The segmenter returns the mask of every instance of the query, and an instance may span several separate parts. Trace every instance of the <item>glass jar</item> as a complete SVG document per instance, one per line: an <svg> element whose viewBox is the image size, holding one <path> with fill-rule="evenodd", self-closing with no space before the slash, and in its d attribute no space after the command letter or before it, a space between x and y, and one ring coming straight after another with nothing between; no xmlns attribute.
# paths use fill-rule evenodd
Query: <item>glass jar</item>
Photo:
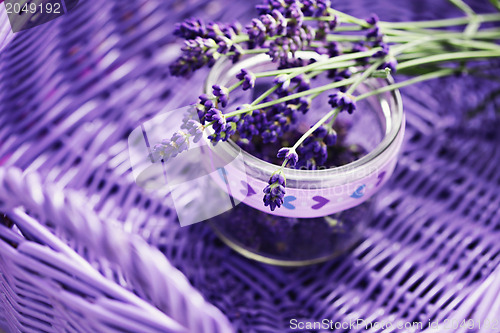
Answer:
<svg viewBox="0 0 500 333"><path fill-rule="evenodd" d="M269 163L243 150L233 141L221 142L215 146L207 145L211 158L217 160L218 165L228 165L224 169L224 177L215 177L221 188L227 187L229 195L234 198L234 208L209 220L211 227L226 244L244 256L266 263L285 266L300 266L322 262L345 252L360 240L362 232L370 221L374 195L390 177L395 167L404 134L405 122L399 91L392 91L373 96L358 102L358 109L351 115L342 112L335 123L341 124L346 134L344 146L360 148L366 152L362 157L341 166L320 170L302 170L285 168L286 192L283 206L273 211L263 205L263 190L271 176L280 166ZM243 68L256 72L275 69L275 66L265 54L249 57L235 64L225 59L216 63L207 78L205 92L210 94L212 85L230 86L236 82L235 76ZM231 92L232 107L239 106L252 100L272 84L264 81L264 86L245 92ZM330 110L325 97L316 99L304 121L309 126ZM388 85L388 79L369 79L357 88L356 95ZM241 184L247 190L231 191L227 186L228 182ZM319 59L320 55L310 52L302 52L297 56ZM230 163L237 159L242 163ZM226 110L233 110L230 105Z"/></svg>

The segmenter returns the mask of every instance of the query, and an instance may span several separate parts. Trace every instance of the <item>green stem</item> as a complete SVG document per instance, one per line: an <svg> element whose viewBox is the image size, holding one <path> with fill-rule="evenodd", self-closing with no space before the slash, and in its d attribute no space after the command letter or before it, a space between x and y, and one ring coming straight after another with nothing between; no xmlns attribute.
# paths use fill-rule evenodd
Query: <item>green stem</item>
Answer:
<svg viewBox="0 0 500 333"><path fill-rule="evenodd" d="M328 113L317 122L305 133L304 133L291 149L295 149L301 145L303 141L331 117L333 116L332 120L328 126L332 126L341 109L337 108ZM362 73L363 74L356 79L347 91L346 94L352 94L356 88L378 68L382 64L384 60L382 60L375 63Z"/></svg>
<svg viewBox="0 0 500 333"><path fill-rule="evenodd" d="M228 92L230 92L237 88L241 85L243 84L244 80L242 80L236 83L232 86L228 88Z"/></svg>
<svg viewBox="0 0 500 333"><path fill-rule="evenodd" d="M274 92L279 86L280 85L275 85L269 89L258 97L257 99L253 101L250 105L253 106L257 105L259 103Z"/></svg>
<svg viewBox="0 0 500 333"><path fill-rule="evenodd" d="M466 16L466 17L455 18L438 20L421 21L403 22L379 22L380 28L386 27L400 29L430 28L434 28L447 27L455 26L466 25L470 23L470 17ZM479 22L483 23L488 22L500 21L500 14L489 14L477 15L476 18Z"/></svg>
<svg viewBox="0 0 500 333"><path fill-rule="evenodd" d="M338 116L340 112L336 112L338 113L335 113L330 121L327 125L327 127L332 128L334 123Z"/></svg>
<svg viewBox="0 0 500 333"><path fill-rule="evenodd" d="M354 83L356 79L348 79L332 83L305 91L293 94L268 102L255 105L245 109L235 111L225 114L226 117L230 117L238 115L252 111L265 108L284 102L306 96L311 95L320 94L328 90L348 85Z"/></svg>
<svg viewBox="0 0 500 333"><path fill-rule="evenodd" d="M368 51L342 55L313 63L309 65L302 67L296 68L287 75L287 79L290 80L295 77L301 74L306 73L323 65L340 61L357 59L372 55L382 48L375 48L369 51ZM253 106L261 102L265 98L275 91L278 88L279 84L272 87L265 92L250 105Z"/></svg>
<svg viewBox="0 0 500 333"><path fill-rule="evenodd" d="M374 95L395 90L403 87L417 83L450 75L455 73L456 71L452 69L444 69L431 73L422 75L402 82L389 85L363 94L356 97L356 101L362 100Z"/></svg>
<svg viewBox="0 0 500 333"><path fill-rule="evenodd" d="M350 61L341 62L329 64L316 68L315 71L323 71L331 69L345 68L350 67L356 65L356 61L352 60ZM291 73L294 69L293 68L289 68L287 69L268 71L259 73L255 73L255 74L257 78L270 77L279 75L283 74L287 74Z"/></svg>
<svg viewBox="0 0 500 333"><path fill-rule="evenodd" d="M335 109L329 112L324 116L306 132L302 135L298 141L296 142L292 148L292 150L296 150L304 141L309 136L325 122L331 117L334 116L336 117L340 111L340 107Z"/></svg>
<svg viewBox="0 0 500 333"><path fill-rule="evenodd" d="M321 17L305 17L304 16L303 21L331 21L337 18L334 16L323 16Z"/></svg>
<svg viewBox="0 0 500 333"><path fill-rule="evenodd" d="M267 48L262 48L260 49L245 49L242 53L243 55L256 54L265 53L269 51L269 49Z"/></svg>
<svg viewBox="0 0 500 333"><path fill-rule="evenodd" d="M469 17L477 16L476 15L476 14L472 8L462 0L449 0L451 3L461 10Z"/></svg>
<svg viewBox="0 0 500 333"><path fill-rule="evenodd" d="M355 17L336 10L331 8L328 8L328 12L338 17L342 20L346 22L355 24L365 28L368 28L372 26L369 24L364 20L359 19Z"/></svg>
<svg viewBox="0 0 500 333"><path fill-rule="evenodd" d="M417 59L412 60L401 63L398 65L398 69L404 69L410 67L414 67L426 64L438 62L445 62L455 60L459 60L476 59L483 58L500 57L500 51L470 51L468 52L458 52L446 54L440 54Z"/></svg>
<svg viewBox="0 0 500 333"><path fill-rule="evenodd" d="M374 72L384 61L385 60L381 60L376 62L363 72L363 74L356 79L356 80L349 88L345 93L349 95L352 94L359 85L360 84Z"/></svg>

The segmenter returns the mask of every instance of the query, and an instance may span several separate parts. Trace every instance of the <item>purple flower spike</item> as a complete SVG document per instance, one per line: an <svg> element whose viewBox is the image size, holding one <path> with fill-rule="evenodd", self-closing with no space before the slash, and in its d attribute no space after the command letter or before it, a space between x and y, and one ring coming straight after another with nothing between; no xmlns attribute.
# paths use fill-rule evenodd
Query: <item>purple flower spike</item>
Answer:
<svg viewBox="0 0 500 333"><path fill-rule="evenodd" d="M243 90L247 90L254 87L255 85L256 77L252 72L245 69L242 69L240 73L236 75L236 76L238 80L243 80L242 88Z"/></svg>
<svg viewBox="0 0 500 333"><path fill-rule="evenodd" d="M277 157L280 158L284 158L286 161L287 165L291 166L289 167L293 167L297 164L298 160L298 155L295 151L290 148L288 148L284 147L286 148L281 148L278 152Z"/></svg>
<svg viewBox="0 0 500 333"><path fill-rule="evenodd" d="M189 134L181 130L176 132L175 132L171 139L171 141L170 145L176 150L172 156L173 157L180 153L189 148Z"/></svg>
<svg viewBox="0 0 500 333"><path fill-rule="evenodd" d="M366 35L367 40L368 39L372 38L374 39L381 40L383 36L383 35L381 32L379 27L377 26L372 27L374 28L369 29Z"/></svg>
<svg viewBox="0 0 500 333"><path fill-rule="evenodd" d="M253 19L250 24L246 27L247 33L252 43L254 43L258 45L260 45L265 42L266 32L266 27L263 22L258 19Z"/></svg>
<svg viewBox="0 0 500 333"><path fill-rule="evenodd" d="M174 35L187 39L194 39L199 36L205 36L207 32L205 26L201 20L197 19L189 19L181 23L176 24L174 32Z"/></svg>
<svg viewBox="0 0 500 333"><path fill-rule="evenodd" d="M286 33L286 29L287 23L285 18L282 13L277 10L273 10L272 13L273 16L276 22L276 32L275 30L276 35L283 35Z"/></svg>
<svg viewBox="0 0 500 333"><path fill-rule="evenodd" d="M281 89L284 90L288 89L290 85L290 80L286 74L281 74L283 75L278 75L273 81L274 84L281 84Z"/></svg>
<svg viewBox="0 0 500 333"><path fill-rule="evenodd" d="M222 87L218 85L214 85L212 86L213 90L213 94L217 97L218 97L222 107L226 107L229 100L229 92L227 88L226 87Z"/></svg>
<svg viewBox="0 0 500 333"><path fill-rule="evenodd" d="M283 204L285 192L285 179L283 175L281 170L278 171L273 173L269 181L269 185L267 185L263 191L265 194L263 200L265 206L269 206L272 212L278 207L279 208Z"/></svg>
<svg viewBox="0 0 500 333"><path fill-rule="evenodd" d="M226 127L226 120L224 114L219 110L215 108L212 108L206 112L206 120L210 122L214 122L213 127L216 134L220 134Z"/></svg>
<svg viewBox="0 0 500 333"><path fill-rule="evenodd" d="M331 108L341 108L341 111L346 111L350 114L352 114L356 109L356 103L352 96L342 92L339 91L334 94L329 95L329 99L328 103L333 107Z"/></svg>
<svg viewBox="0 0 500 333"><path fill-rule="evenodd" d="M337 140L337 134L335 130L331 128L330 128L327 133L323 140L327 146L334 146Z"/></svg>
<svg viewBox="0 0 500 333"><path fill-rule="evenodd" d="M161 160L166 161L170 158L174 158L180 153L188 149L189 147L189 134L182 130L178 130L180 131L175 132L170 140L164 140L159 144L154 145L152 150L151 155L154 161L159 161Z"/></svg>
<svg viewBox="0 0 500 333"><path fill-rule="evenodd" d="M380 50L373 54L372 58L382 58L388 55L390 50L389 45L385 43L380 43L380 48L381 46L382 50Z"/></svg>
<svg viewBox="0 0 500 333"><path fill-rule="evenodd" d="M306 114L310 108L312 100L311 99L311 98L306 97L302 97L300 98L299 99L299 105L298 110L304 114Z"/></svg>
<svg viewBox="0 0 500 333"><path fill-rule="evenodd" d="M191 119L192 120L187 121L186 126L185 126L188 132L193 138L193 142L196 143L200 140L203 134L203 129L204 129L203 125L199 122Z"/></svg>
<svg viewBox="0 0 500 333"><path fill-rule="evenodd" d="M289 11L290 15L288 16L293 20L290 22L290 26L293 31L298 32L303 23L304 15L299 6L295 1L291 6L290 4Z"/></svg>

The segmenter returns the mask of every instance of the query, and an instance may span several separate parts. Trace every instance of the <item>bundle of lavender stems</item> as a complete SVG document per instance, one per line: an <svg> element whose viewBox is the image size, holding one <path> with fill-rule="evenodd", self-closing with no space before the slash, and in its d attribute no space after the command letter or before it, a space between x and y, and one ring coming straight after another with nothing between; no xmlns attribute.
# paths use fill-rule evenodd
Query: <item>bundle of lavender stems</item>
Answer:
<svg viewBox="0 0 500 333"><path fill-rule="evenodd" d="M281 143L280 137L295 130L300 117L308 113L313 100L323 94L329 96L324 115L306 131L298 136L294 144L278 149L275 153L283 162L272 175L264 190L263 203L273 211L282 205L286 189L285 168L303 168L313 170L323 166L329 158L329 148L337 143L337 133L333 126L340 112L355 113L357 102L375 95L417 83L446 76L470 74L481 71L480 60L500 57L500 27L500 13L477 14L463 0L448 0L464 12L464 16L450 19L412 22L382 22L375 14L365 19L354 17L335 9L329 0L267 0L256 8L260 15L244 27L239 23L204 22L198 19L190 19L176 25L175 34L185 40L181 55L169 69L174 76L186 76L203 67L211 67L220 59L226 58L235 63L246 56L266 53L276 69L259 72L243 69L236 76L237 82L231 86L212 85L212 93L200 95L196 107L198 117L186 117L175 134L154 146L152 153L155 160L165 161L188 149L190 142L198 142L209 127L212 145L232 138L238 145L258 140L264 144ZM228 108L231 95L236 89L247 90L254 89L258 80L273 78L271 86L250 103ZM362 94L355 94L359 85L372 77L387 78L397 73L404 79ZM313 59L298 56L299 51L309 51L323 56ZM315 84L319 76L325 76L331 81L323 85ZM492 0L492 5L499 9L498 4Z"/></svg>

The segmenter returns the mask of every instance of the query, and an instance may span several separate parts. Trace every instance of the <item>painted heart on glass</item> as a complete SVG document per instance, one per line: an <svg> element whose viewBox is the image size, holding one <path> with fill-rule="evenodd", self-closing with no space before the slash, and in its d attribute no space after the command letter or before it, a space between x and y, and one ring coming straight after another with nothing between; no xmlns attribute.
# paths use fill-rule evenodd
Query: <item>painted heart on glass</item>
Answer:
<svg viewBox="0 0 500 333"><path fill-rule="evenodd" d="M314 195L313 200L317 202L317 204L313 205L311 208L315 210L317 210L321 208L329 202L330 200L327 199L321 196L315 196Z"/></svg>
<svg viewBox="0 0 500 333"><path fill-rule="evenodd" d="M352 193L350 197L358 199L364 196L365 192L366 185L361 185L363 186L358 187L355 192Z"/></svg>
<svg viewBox="0 0 500 333"><path fill-rule="evenodd" d="M243 184L244 189L241 189L240 192L242 194L248 197L249 197L256 194L255 190L246 182L245 181L241 181L242 186Z"/></svg>
<svg viewBox="0 0 500 333"><path fill-rule="evenodd" d="M378 179L378 181L375 186L377 187L378 186L381 184L385 177L386 173L384 170L383 172L379 174Z"/></svg>
<svg viewBox="0 0 500 333"><path fill-rule="evenodd" d="M283 207L284 207L288 209L293 210L296 208L294 205L290 204L290 202L295 201L297 198L293 196L287 196L284 198Z"/></svg>

